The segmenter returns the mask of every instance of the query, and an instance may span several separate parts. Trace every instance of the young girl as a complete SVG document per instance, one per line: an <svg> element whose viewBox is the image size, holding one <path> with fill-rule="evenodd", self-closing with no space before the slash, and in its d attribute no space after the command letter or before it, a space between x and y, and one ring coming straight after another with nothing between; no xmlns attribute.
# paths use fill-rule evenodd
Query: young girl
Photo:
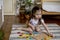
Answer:
<svg viewBox="0 0 60 40"><path fill-rule="evenodd" d="M22 28L22 30L27 31L28 31L31 35L33 31L36 31L40 33L41 31L39 26L38 25L42 24L46 30L49 35L52 36L53 36L49 31L47 26L42 18L42 16L41 9L39 7L35 6L32 10L32 15L30 19L27 24L28 26L28 28Z"/></svg>

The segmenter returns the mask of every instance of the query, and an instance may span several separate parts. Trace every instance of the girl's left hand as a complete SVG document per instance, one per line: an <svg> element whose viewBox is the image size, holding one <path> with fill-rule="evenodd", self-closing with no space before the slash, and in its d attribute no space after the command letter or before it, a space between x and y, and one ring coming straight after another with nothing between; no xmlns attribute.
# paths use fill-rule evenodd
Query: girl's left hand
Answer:
<svg viewBox="0 0 60 40"><path fill-rule="evenodd" d="M54 37L52 33L49 33L49 36Z"/></svg>

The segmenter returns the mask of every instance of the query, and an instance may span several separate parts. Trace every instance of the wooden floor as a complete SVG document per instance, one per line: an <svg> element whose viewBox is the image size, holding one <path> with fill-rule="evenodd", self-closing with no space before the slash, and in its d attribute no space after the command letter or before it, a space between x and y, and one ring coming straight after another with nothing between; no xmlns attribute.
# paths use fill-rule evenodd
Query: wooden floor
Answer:
<svg viewBox="0 0 60 40"><path fill-rule="evenodd" d="M11 31L12 24L14 24L15 16L3 16L5 17L4 20L5 18L3 25L2 24L2 29L4 32L4 36L3 40L9 40L10 31Z"/></svg>
<svg viewBox="0 0 60 40"><path fill-rule="evenodd" d="M5 18L4 17L5 20L2 26L2 30L4 31L4 36L3 40L9 40L9 37L11 30L13 24L19 24L19 19L15 16L4 16ZM56 24L60 25L60 19L54 19L48 18L44 18L46 23L58 23Z"/></svg>

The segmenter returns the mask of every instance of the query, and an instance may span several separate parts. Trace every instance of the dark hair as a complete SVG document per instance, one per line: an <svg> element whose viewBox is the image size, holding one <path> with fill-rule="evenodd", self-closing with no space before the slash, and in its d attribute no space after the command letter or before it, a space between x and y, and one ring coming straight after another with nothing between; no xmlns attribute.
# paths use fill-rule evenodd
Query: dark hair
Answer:
<svg viewBox="0 0 60 40"><path fill-rule="evenodd" d="M34 15L36 12L37 11L42 9L37 6L36 6L34 7L33 7L32 11L31 18L36 17Z"/></svg>
<svg viewBox="0 0 60 40"><path fill-rule="evenodd" d="M37 6L35 6L34 8L33 6L32 13L33 15L37 10L41 10L42 9Z"/></svg>

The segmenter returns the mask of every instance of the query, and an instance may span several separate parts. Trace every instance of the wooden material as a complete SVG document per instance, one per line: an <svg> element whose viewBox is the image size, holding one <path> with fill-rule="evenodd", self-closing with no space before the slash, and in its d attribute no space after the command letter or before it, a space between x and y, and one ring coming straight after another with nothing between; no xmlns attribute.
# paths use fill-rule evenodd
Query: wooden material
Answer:
<svg viewBox="0 0 60 40"><path fill-rule="evenodd" d="M42 11L42 15L60 15L60 12L50 12L43 10Z"/></svg>
<svg viewBox="0 0 60 40"><path fill-rule="evenodd" d="M5 20L4 18L5 21L2 27L2 29L4 32L4 39L2 40L9 40L9 37L11 30L13 24L19 24L19 22L18 17L14 16L5 16ZM60 25L60 20L56 19L53 19L45 18L45 22L48 23L56 23Z"/></svg>
<svg viewBox="0 0 60 40"><path fill-rule="evenodd" d="M43 2L53 2L60 1L60 0L43 0Z"/></svg>
<svg viewBox="0 0 60 40"><path fill-rule="evenodd" d="M15 20L15 16L4 16L4 22L2 26L2 30L4 31L4 36L3 40L9 40L10 31L11 31L12 24L14 24Z"/></svg>

